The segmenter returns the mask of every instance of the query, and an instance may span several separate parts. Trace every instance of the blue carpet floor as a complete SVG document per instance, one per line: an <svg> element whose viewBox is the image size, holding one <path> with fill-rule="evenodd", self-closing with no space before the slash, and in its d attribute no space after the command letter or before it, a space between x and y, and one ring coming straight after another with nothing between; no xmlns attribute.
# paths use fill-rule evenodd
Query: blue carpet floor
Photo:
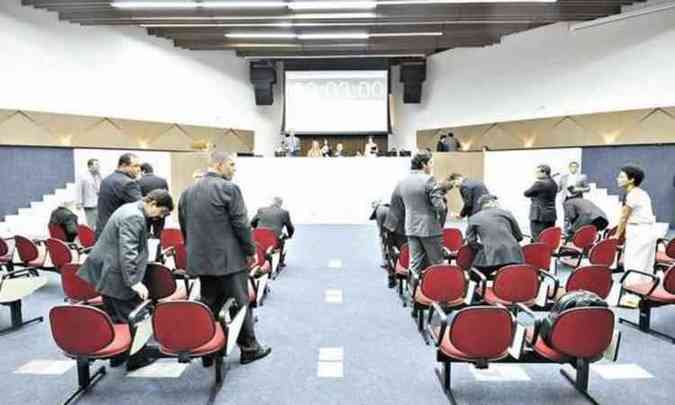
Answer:
<svg viewBox="0 0 675 405"><path fill-rule="evenodd" d="M80 404L237 404L321 404L412 404L439 405L447 403L433 372L436 366L434 346L425 346L407 309L403 309L395 293L385 287L386 278L380 264L375 226L299 226L289 248L288 267L272 285L272 291L264 306L256 311L258 318L256 329L260 341L274 348L270 357L246 366L238 365L238 353L226 361L230 366L223 387L217 393L212 390L214 379L212 369L204 369L199 361L192 362L178 378L129 378L122 368L108 369L109 373L93 390L81 397ZM47 321L0 338L1 347L0 378L4 387L1 404L57 404L76 386L77 374L74 367L61 375L15 374L18 368L33 360L66 360L51 339ZM675 372L675 346L620 325L624 338L618 364L635 364L653 378L607 380L592 370L590 390L601 404L671 404L675 389L672 383ZM588 403L562 378L557 365L528 365L518 366L527 381L478 381L469 365L460 365L453 369L453 386L459 404L583 404ZM47 315L50 307L61 302L63 297L57 276L51 275L50 284L24 302L25 317ZM343 378L324 378L317 375L320 348L343 348ZM675 307L655 310L652 326L675 335ZM343 304L325 302L326 289L343 290ZM0 328L9 324L9 310L0 307ZM620 314L636 320L637 312L620 310ZM160 361L171 365L171 359Z"/></svg>

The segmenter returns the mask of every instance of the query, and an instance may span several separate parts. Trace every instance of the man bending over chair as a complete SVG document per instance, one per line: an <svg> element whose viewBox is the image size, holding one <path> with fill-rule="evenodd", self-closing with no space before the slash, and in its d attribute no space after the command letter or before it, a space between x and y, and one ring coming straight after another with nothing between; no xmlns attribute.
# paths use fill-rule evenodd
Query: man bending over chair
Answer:
<svg viewBox="0 0 675 405"><path fill-rule="evenodd" d="M275 196L272 200L272 204L267 207L260 208L251 221L251 225L254 229L258 227L271 229L276 235L279 242L280 253L280 260L279 265L285 267L285 251L284 247L286 239L290 239L294 233L294 227L291 221L289 212L282 208L283 202L281 197Z"/></svg>

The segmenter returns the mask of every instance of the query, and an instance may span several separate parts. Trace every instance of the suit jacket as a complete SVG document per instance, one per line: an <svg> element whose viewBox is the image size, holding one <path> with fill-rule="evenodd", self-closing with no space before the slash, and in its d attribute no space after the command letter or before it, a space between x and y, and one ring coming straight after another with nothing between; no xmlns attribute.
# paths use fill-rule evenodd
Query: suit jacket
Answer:
<svg viewBox="0 0 675 405"><path fill-rule="evenodd" d="M78 234L78 217L72 211L67 208L63 207L59 207L52 211L50 217L49 224L60 225L66 235L68 242L73 242L77 238Z"/></svg>
<svg viewBox="0 0 675 405"><path fill-rule="evenodd" d="M578 174L575 184L571 184L570 173L561 176L558 186L559 186L559 192L562 192L565 196L569 198L582 197L584 192L590 191L590 187L588 184L588 180L586 175L582 174ZM573 187L573 191L568 190L569 187Z"/></svg>
<svg viewBox="0 0 675 405"><path fill-rule="evenodd" d="M466 239L476 253L473 264L474 266L483 267L522 263L524 259L521 248L518 242L522 240L523 236L516 220L510 212L500 208L488 208L477 213L469 218L466 234Z"/></svg>
<svg viewBox="0 0 675 405"><path fill-rule="evenodd" d="M286 228L286 231L289 238L293 236L294 232L294 227L291 221L289 212L287 210L274 206L269 206L271 207L260 208L254 217L251 221L251 226L254 228L259 227L268 228L274 231L277 237L281 237L284 227Z"/></svg>
<svg viewBox="0 0 675 405"><path fill-rule="evenodd" d="M138 181L141 191L142 196L146 196L148 194L152 191L160 189L167 190L168 192L168 186L167 182L164 178L157 176L153 174L148 174L142 176Z"/></svg>
<svg viewBox="0 0 675 405"><path fill-rule="evenodd" d="M137 295L130 287L143 281L148 261L148 234L142 201L125 204L121 207L111 216L93 248L78 272L78 276L92 284L100 294L123 300L133 299Z"/></svg>
<svg viewBox="0 0 675 405"><path fill-rule="evenodd" d="M568 224L567 234L571 234L577 231L580 227L591 224L598 219L602 218L608 221L607 217L603 210L589 200L581 198L572 198L567 200L563 203L563 207L566 221Z"/></svg>
<svg viewBox="0 0 675 405"><path fill-rule="evenodd" d="M383 225L389 232L401 235L405 235L405 207L400 192L400 188L398 184L392 193L388 211Z"/></svg>
<svg viewBox="0 0 675 405"><path fill-rule="evenodd" d="M443 196L443 192L433 177L420 171L413 171L399 183L400 191L405 208L405 233L407 236L420 237L429 237L442 235L443 225L441 221L447 209L444 203Z"/></svg>
<svg viewBox="0 0 675 405"><path fill-rule="evenodd" d="M102 180L100 174L93 175L89 172L86 172L82 177L78 183L77 194L77 201L83 208L95 208L97 207L99 191Z"/></svg>
<svg viewBox="0 0 675 405"><path fill-rule="evenodd" d="M537 180L532 187L524 192L524 196L530 198L531 202L529 218L531 221L544 222L555 222L557 218L556 211L555 201L557 193L557 184L550 178L539 180Z"/></svg>
<svg viewBox="0 0 675 405"><path fill-rule="evenodd" d="M253 242L246 208L241 191L237 185L216 173L208 172L204 177L184 191L179 202L179 220L187 250L187 273L196 276L222 276L248 270L246 258L255 254L255 246Z"/></svg>
<svg viewBox="0 0 675 405"><path fill-rule="evenodd" d="M127 203L134 202L142 199L141 189L138 182L125 173L117 170L102 180L98 198L98 208L96 228L97 239L100 236L106 224L113 213L121 206Z"/></svg>
<svg viewBox="0 0 675 405"><path fill-rule="evenodd" d="M476 180L465 179L459 190L463 200L464 204L460 214L461 217L467 217L477 213L480 209L478 202L479 198L484 195L490 193L483 182Z"/></svg>

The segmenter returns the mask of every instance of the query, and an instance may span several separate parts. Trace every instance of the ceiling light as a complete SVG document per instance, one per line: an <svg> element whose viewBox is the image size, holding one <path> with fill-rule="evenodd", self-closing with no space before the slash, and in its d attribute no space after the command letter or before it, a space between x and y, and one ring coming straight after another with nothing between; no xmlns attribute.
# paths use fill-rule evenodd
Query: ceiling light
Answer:
<svg viewBox="0 0 675 405"><path fill-rule="evenodd" d="M235 8L283 8L287 7L287 3L283 1L214 1L212 2L207 1L199 3L199 7L204 8L226 8L230 9Z"/></svg>
<svg viewBox="0 0 675 405"><path fill-rule="evenodd" d="M378 4L374 1L295 1L287 4L291 10L324 10L347 9L374 9Z"/></svg>
<svg viewBox="0 0 675 405"><path fill-rule="evenodd" d="M143 17L133 16L129 19L136 20L146 20L150 21L163 20L187 20L208 21L221 20L225 21L250 20L283 20L306 19L368 19L377 17L376 13L319 13L311 14L296 14L272 16L169 16Z"/></svg>
<svg viewBox="0 0 675 405"><path fill-rule="evenodd" d="M254 47L277 48L302 47L302 44L290 43L267 43L269 44L261 43L237 43L231 44L227 43L223 46L230 47L252 48Z"/></svg>
<svg viewBox="0 0 675 405"><path fill-rule="evenodd" d="M269 55L247 56L243 57L247 60L270 59L310 59L343 58L422 58L427 56L423 53L418 53L416 54L413 53L409 54L362 54L340 55L289 55L285 56L275 55Z"/></svg>
<svg viewBox="0 0 675 405"><path fill-rule="evenodd" d="M202 28L225 27L320 27L343 26L391 26L414 25L467 25L484 24L488 25L501 24L532 24L531 20L515 20L511 21L503 20L463 20L459 21L455 20L447 20L443 21L426 21L406 22L402 21L366 22L318 22L314 23L306 22L298 22L294 23L290 22L256 23L205 23L201 24L197 23L187 24L159 23L153 23L139 24L144 28Z"/></svg>
<svg viewBox="0 0 675 405"><path fill-rule="evenodd" d="M116 8L129 9L133 9L137 8L142 9L153 9L157 8L176 9L193 8L197 8L197 3L185 1L161 1L157 2L147 1L115 1L111 3L111 7Z"/></svg>
<svg viewBox="0 0 675 405"><path fill-rule="evenodd" d="M376 3L381 6L398 5L422 5L445 4L481 3L554 3L558 0L381 0Z"/></svg>
<svg viewBox="0 0 675 405"><path fill-rule="evenodd" d="M293 39L298 36L294 33L227 33L224 37L231 38L239 38L262 39L278 39L282 38L287 39Z"/></svg>
<svg viewBox="0 0 675 405"><path fill-rule="evenodd" d="M315 40L344 39L368 39L370 34L364 33L313 33L311 34L300 34L296 37L301 40Z"/></svg>
<svg viewBox="0 0 675 405"><path fill-rule="evenodd" d="M283 8L287 7L287 3L283 1L219 1L205 2L183 1L112 1L111 6L115 8L130 9L186 9L209 8L213 9L218 8L238 9L245 8Z"/></svg>
<svg viewBox="0 0 675 405"><path fill-rule="evenodd" d="M444 32L409 32L407 33L370 33L370 37L400 37L421 36L442 36Z"/></svg>

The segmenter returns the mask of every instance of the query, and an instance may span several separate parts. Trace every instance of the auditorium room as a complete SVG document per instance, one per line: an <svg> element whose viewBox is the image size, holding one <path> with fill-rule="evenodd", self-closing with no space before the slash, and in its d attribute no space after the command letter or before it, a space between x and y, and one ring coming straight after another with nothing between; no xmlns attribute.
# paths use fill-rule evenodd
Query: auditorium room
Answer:
<svg viewBox="0 0 675 405"><path fill-rule="evenodd" d="M675 0L8 0L0 2L0 367L2 405L46 404L371 405L671 404L675 392Z"/></svg>

